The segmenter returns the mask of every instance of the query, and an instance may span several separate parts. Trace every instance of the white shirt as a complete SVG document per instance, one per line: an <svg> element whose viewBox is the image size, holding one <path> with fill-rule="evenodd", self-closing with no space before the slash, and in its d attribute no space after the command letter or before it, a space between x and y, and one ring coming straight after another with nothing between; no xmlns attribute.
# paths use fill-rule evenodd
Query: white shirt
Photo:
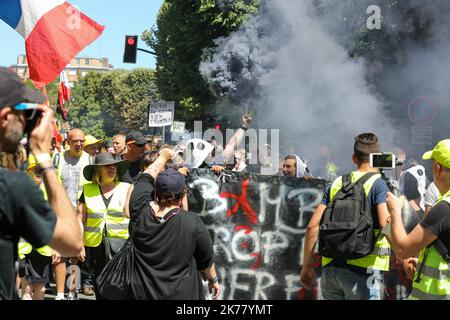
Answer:
<svg viewBox="0 0 450 320"><path fill-rule="evenodd" d="M439 191L437 187L434 182L429 185L425 195L425 205L428 206L434 206L435 204L441 196Z"/></svg>

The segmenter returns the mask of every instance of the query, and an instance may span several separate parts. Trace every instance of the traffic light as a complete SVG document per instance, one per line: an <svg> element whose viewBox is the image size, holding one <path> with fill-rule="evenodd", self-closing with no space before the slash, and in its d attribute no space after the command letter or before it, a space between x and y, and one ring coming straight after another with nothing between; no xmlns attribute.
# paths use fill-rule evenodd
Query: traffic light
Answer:
<svg viewBox="0 0 450 320"><path fill-rule="evenodd" d="M138 36L133 36L127 35L125 38L125 49L123 62L126 63L136 63L137 48L138 40Z"/></svg>
<svg viewBox="0 0 450 320"><path fill-rule="evenodd" d="M221 131L222 128L221 124L215 124L214 126L215 130Z"/></svg>

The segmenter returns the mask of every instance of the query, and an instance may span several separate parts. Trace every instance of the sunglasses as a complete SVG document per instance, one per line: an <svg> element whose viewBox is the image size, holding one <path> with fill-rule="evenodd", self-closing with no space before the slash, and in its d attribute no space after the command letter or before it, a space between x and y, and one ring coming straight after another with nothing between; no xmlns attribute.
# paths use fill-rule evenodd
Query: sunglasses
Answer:
<svg viewBox="0 0 450 320"><path fill-rule="evenodd" d="M38 108L39 104L29 103L20 103L16 105L14 109L20 111L24 111L24 116L27 123L24 131L27 133L31 132L36 125L38 120L43 112Z"/></svg>
<svg viewBox="0 0 450 320"><path fill-rule="evenodd" d="M28 120L32 120L40 111L38 108L39 105L38 104L28 103L20 103L15 106L15 110L21 111L25 111L25 119Z"/></svg>
<svg viewBox="0 0 450 320"><path fill-rule="evenodd" d="M27 103L23 102L18 104L13 108L19 111L25 111L25 119L27 122L25 126L24 133L28 134L29 135L36 125L42 113L42 110L38 109L39 105L35 103Z"/></svg>

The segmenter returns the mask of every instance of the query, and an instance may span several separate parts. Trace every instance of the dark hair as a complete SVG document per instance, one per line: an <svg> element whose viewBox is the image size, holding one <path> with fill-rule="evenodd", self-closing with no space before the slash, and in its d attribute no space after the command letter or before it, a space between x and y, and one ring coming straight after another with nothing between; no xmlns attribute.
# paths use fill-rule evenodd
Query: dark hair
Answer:
<svg viewBox="0 0 450 320"><path fill-rule="evenodd" d="M112 148L113 146L113 142L110 140L106 140L101 144L101 148L102 147L106 149Z"/></svg>
<svg viewBox="0 0 450 320"><path fill-rule="evenodd" d="M284 160L295 160L296 162L297 159L295 155L289 155L285 157Z"/></svg>
<svg viewBox="0 0 450 320"><path fill-rule="evenodd" d="M146 151L141 155L140 160L140 166L142 171L146 171L144 170L151 165L158 157L158 153L155 151Z"/></svg>
<svg viewBox="0 0 450 320"><path fill-rule="evenodd" d="M381 148L376 135L372 133L364 133L355 137L354 149L354 153L356 157L356 159L359 164L368 163L370 158L371 153L381 153Z"/></svg>
<svg viewBox="0 0 450 320"><path fill-rule="evenodd" d="M171 192L167 192L159 193L156 189L156 196L158 205L163 208L171 206L179 205L184 196L185 192L184 191L180 194L175 194Z"/></svg>

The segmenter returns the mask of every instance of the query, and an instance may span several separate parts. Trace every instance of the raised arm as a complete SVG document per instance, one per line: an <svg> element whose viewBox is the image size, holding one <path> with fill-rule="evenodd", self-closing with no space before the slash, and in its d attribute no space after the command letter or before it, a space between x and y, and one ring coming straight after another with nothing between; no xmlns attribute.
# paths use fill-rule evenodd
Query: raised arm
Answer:
<svg viewBox="0 0 450 320"><path fill-rule="evenodd" d="M143 172L150 175L155 179L159 174L159 173L163 171L168 161L173 157L175 153L173 150L169 149L161 149L159 153L159 157Z"/></svg>
<svg viewBox="0 0 450 320"><path fill-rule="evenodd" d="M437 239L437 236L432 233L428 230L424 228L419 224L408 234L407 234L403 225L401 214L401 205L399 199L389 192L387 199L387 207L391 216L392 226L390 242L397 256L401 259L406 259L417 255L421 249L427 246Z"/></svg>
<svg viewBox="0 0 450 320"><path fill-rule="evenodd" d="M237 148L242 142L245 136L245 133L249 126L252 120L251 116L248 112L244 113L244 114L242 118L242 123L241 128L240 128L236 131L234 135L227 144L222 153L223 155L224 163L227 164L231 164L235 161L233 161L233 156L234 152Z"/></svg>

